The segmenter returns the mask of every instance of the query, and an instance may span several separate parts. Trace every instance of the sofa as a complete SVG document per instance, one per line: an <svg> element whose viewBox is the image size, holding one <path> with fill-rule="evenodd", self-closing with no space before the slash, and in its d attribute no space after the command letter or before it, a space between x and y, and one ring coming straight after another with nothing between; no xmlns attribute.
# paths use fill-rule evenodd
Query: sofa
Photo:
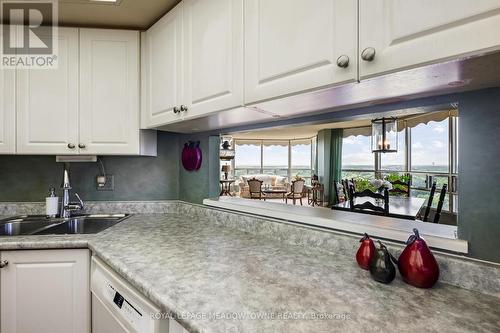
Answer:
<svg viewBox="0 0 500 333"><path fill-rule="evenodd" d="M288 178L283 176L272 175L256 174L251 175L241 175L237 181L235 185L239 187L240 197L245 198L250 198L249 188L248 184L248 180L255 178L259 180L263 181L262 186L262 190L265 190L266 188L276 190L284 190L289 191L289 185ZM282 198L283 194L278 193L276 194L266 194L266 198Z"/></svg>

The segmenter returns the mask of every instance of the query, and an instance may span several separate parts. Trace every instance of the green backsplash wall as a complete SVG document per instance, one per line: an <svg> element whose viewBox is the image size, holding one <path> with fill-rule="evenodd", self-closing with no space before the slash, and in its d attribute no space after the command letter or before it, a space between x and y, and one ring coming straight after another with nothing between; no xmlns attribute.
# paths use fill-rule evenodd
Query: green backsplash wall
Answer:
<svg viewBox="0 0 500 333"><path fill-rule="evenodd" d="M108 156L102 157L106 169L106 173L114 175L115 191L96 191L95 178L99 173L98 163L71 163L71 178L73 191L79 193L83 200L91 200L95 201L104 200L155 200L178 199L179 193L179 135L163 132L158 132L158 157L140 157ZM44 201L50 186L55 186L59 196L62 173L62 163L56 163L54 156L10 156L2 155L0 159L0 202L11 202Z"/></svg>
<svg viewBox="0 0 500 333"><path fill-rule="evenodd" d="M196 203L202 203L203 199L210 197L217 197L220 191L219 186L220 173L219 168L219 148L220 140L219 136L210 136L207 134L194 134L190 135L181 135L179 145L180 151L185 142L192 141L200 141L200 147L202 151L203 159L201 168L197 171L186 171L183 167L179 157L179 163L180 167L179 174L179 199L184 201Z"/></svg>
<svg viewBox="0 0 500 333"><path fill-rule="evenodd" d="M500 88L462 94L459 100L459 151L458 158L459 192L458 237L469 241L470 256L481 259L500 263L500 247L498 243L500 236L500 209L498 204L500 200L500 149L498 145L500 141Z"/></svg>

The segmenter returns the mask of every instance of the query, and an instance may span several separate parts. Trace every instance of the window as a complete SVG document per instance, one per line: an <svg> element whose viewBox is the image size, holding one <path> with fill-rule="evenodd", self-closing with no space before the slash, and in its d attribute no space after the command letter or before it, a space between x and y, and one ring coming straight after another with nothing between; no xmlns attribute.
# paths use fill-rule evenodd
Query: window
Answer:
<svg viewBox="0 0 500 333"><path fill-rule="evenodd" d="M313 160L312 149L312 140L295 140L291 142L290 150L291 150L291 176L298 176L305 179L308 184L310 183L311 176L313 172L312 167Z"/></svg>
<svg viewBox="0 0 500 333"><path fill-rule="evenodd" d="M438 122L432 121L427 124L420 124L417 126L410 129L411 141L412 141L411 150L411 170L414 171L441 172L449 172L449 118L448 118Z"/></svg>
<svg viewBox="0 0 500 333"><path fill-rule="evenodd" d="M235 142L235 148L234 171L234 176L237 177L244 174L257 174L261 172L261 145L260 141L244 141L240 140Z"/></svg>
<svg viewBox="0 0 500 333"><path fill-rule="evenodd" d="M457 140L458 126L458 110L452 110L418 115L402 120L398 127L398 153L371 153L370 128L362 128L344 129L344 136L342 150L342 178L357 178L372 179L376 174L384 176L390 173L410 173L412 180L410 195L428 199L431 186L435 180L438 188L434 197L433 206L437 205L440 190L444 183L448 185L447 195L444 202L443 209L457 213L458 205L458 196L456 183L458 183L457 164L458 144Z"/></svg>
<svg viewBox="0 0 500 333"><path fill-rule="evenodd" d="M384 171L402 171L406 170L406 164L405 145L406 147L405 138L405 131L403 128L398 134L398 149L397 153L380 153L380 161L381 165L380 169Z"/></svg>
<svg viewBox="0 0 500 333"><path fill-rule="evenodd" d="M289 141L263 141L263 173L265 174L287 176L288 174L288 157L289 147L288 149Z"/></svg>
<svg viewBox="0 0 500 333"><path fill-rule="evenodd" d="M312 163L312 174L317 174L317 167L318 169L317 160L317 137L313 137L311 141L311 153L312 159L311 157Z"/></svg>
<svg viewBox="0 0 500 333"><path fill-rule="evenodd" d="M433 208L435 208L439 200L440 191L444 184L448 185L447 193L444 200L443 210L457 212L456 200L458 196L449 194L453 192L452 183L452 177L457 176L452 174L452 171L457 169L450 164L450 153L454 155L456 151L456 137L451 136L451 131L456 130L456 117L446 117L445 119L423 123L417 125L408 129L411 140L411 147L409 147L411 154L411 159L410 172L412 176L412 188L411 195L417 197L428 199L429 195L429 191L433 182L436 182L437 188L433 202ZM450 144L450 137L454 140Z"/></svg>
<svg viewBox="0 0 500 333"><path fill-rule="evenodd" d="M235 139L235 154L233 175L236 179L242 175L255 174L261 174L278 175L286 177L290 179L297 175L305 179L307 184L310 184L310 180L316 164L316 137L308 139L286 140L241 140Z"/></svg>
<svg viewBox="0 0 500 333"><path fill-rule="evenodd" d="M360 178L369 179L375 177L375 159L374 155L371 151L371 139L370 135L350 135L349 129L344 130L344 137L342 143L342 178ZM369 134L371 129L367 128Z"/></svg>
<svg viewBox="0 0 500 333"><path fill-rule="evenodd" d="M367 136L360 136L349 136L343 139L342 146L342 169L359 170L374 170L374 155L371 151L371 137Z"/></svg>

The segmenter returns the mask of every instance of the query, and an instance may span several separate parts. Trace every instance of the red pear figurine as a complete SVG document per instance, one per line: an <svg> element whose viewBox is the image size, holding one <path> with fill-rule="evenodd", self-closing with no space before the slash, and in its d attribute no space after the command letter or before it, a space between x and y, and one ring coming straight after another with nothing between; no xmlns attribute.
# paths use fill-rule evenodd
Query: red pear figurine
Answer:
<svg viewBox="0 0 500 333"><path fill-rule="evenodd" d="M365 233L363 238L360 240L361 244L356 254L356 260L360 267L366 270L369 270L369 264L376 251L376 249L373 240Z"/></svg>
<svg viewBox="0 0 500 333"><path fill-rule="evenodd" d="M421 288L431 288L437 281L439 277L439 267L435 258L426 243L425 240L420 237L418 231L415 227L413 230L414 234L409 237L406 247L401 254L398 261L398 267L401 275L406 283Z"/></svg>

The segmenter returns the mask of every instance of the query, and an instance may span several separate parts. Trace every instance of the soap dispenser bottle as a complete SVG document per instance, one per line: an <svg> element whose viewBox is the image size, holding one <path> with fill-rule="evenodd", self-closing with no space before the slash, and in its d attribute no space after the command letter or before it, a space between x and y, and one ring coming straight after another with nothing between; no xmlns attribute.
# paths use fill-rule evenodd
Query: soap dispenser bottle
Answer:
<svg viewBox="0 0 500 333"><path fill-rule="evenodd" d="M54 187L50 187L49 191L49 195L46 199L46 215L49 217L53 218L57 216L58 212L58 206L59 198L56 196Z"/></svg>

